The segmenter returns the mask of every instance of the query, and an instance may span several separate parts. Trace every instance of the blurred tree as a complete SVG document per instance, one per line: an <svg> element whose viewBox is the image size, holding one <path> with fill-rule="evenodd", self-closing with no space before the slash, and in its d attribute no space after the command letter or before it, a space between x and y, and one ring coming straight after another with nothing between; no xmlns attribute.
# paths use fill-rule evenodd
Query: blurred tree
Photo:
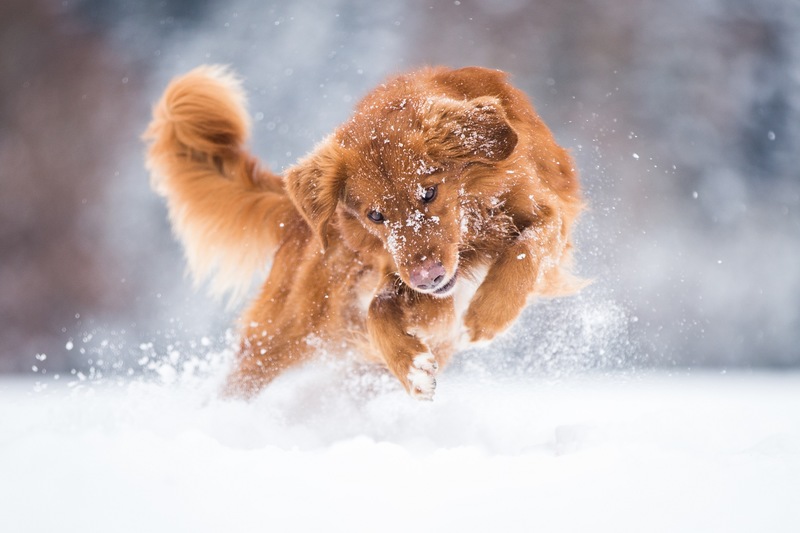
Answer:
<svg viewBox="0 0 800 533"><path fill-rule="evenodd" d="M131 109L125 60L112 54L100 36L89 33L73 18L54 9L52 1L4 0L0 6L0 192L0 371L30 369L34 352L64 352L65 337L61 328L75 324L76 313L101 312L119 308L125 300L119 278L113 274L113 259L102 245L103 203L105 192L112 181L116 138ZM53 361L52 368L66 365Z"/></svg>

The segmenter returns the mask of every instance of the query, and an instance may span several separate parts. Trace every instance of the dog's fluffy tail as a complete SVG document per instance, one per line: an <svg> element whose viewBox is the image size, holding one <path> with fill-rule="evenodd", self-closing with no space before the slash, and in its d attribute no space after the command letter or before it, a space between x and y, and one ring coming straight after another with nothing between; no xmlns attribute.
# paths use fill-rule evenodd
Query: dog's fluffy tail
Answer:
<svg viewBox="0 0 800 533"><path fill-rule="evenodd" d="M230 291L232 303L246 294L255 275L266 271L285 227L297 214L285 192L283 181L279 176L258 168L256 161L243 147L249 133L249 122L245 107L245 97L238 80L222 66L203 66L173 80L153 110L153 119L142 138L149 143L147 162L153 188L167 199L173 230L183 243L189 267L197 283L210 279L210 291L218 297Z"/></svg>

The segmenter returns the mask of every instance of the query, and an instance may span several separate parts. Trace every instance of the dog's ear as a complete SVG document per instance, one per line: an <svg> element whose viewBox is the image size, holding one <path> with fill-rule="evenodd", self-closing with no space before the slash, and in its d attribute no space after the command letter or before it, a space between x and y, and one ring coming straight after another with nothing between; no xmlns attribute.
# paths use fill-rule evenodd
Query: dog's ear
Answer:
<svg viewBox="0 0 800 533"><path fill-rule="evenodd" d="M344 174L343 167L329 141L324 141L316 150L287 171L286 180L288 194L303 217L313 230L323 249L327 249L327 226L335 212L344 182Z"/></svg>
<svg viewBox="0 0 800 533"><path fill-rule="evenodd" d="M517 144L518 138L516 133L510 125L508 119L499 99L491 96L484 96L469 100L461 101L445 97L431 99L427 102L428 112L423 114L427 132L427 143L431 150L431 156L435 158L440 157L451 159L481 160L487 162L496 162L504 160L510 156Z"/></svg>

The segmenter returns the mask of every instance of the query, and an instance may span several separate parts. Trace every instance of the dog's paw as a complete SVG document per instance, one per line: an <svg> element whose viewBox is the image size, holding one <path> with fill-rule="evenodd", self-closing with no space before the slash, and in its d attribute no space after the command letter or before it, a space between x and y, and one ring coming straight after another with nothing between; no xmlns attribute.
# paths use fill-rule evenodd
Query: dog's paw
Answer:
<svg viewBox="0 0 800 533"><path fill-rule="evenodd" d="M504 329L502 324L494 324L487 320L481 320L475 312L466 314L464 321L465 332L470 344L477 344L481 345L489 343L494 337Z"/></svg>
<svg viewBox="0 0 800 533"><path fill-rule="evenodd" d="M470 343L477 344L487 343L508 329L520 313L526 300L507 296L503 297L500 294L479 290L471 302L463 318L463 323Z"/></svg>
<svg viewBox="0 0 800 533"><path fill-rule="evenodd" d="M407 376L411 396L419 400L423 400L432 401L436 387L436 375L438 368L438 364L432 353L424 353L416 356L413 360Z"/></svg>

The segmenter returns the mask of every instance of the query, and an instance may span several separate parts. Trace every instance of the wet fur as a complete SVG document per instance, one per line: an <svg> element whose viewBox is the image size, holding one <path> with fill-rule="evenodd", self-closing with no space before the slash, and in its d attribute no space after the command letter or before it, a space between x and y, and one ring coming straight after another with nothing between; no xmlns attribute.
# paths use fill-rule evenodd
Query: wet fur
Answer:
<svg viewBox="0 0 800 533"><path fill-rule="evenodd" d="M172 81L158 105L145 137L149 145L147 161L154 188L167 199L174 231L183 240L189 265L197 280L211 279L213 290L242 296L253 279L272 265L258 295L241 318L242 340L237 364L228 381L228 393L252 396L285 368L303 362L321 349L355 353L386 365L412 395L425 400L433 397L436 374L463 341L488 341L513 323L532 296L569 294L582 284L569 274L571 228L582 207L573 159L555 141L522 92L509 85L503 72L474 67L461 69L429 68L391 79L362 99L351 118L280 177L262 168L246 148L249 126L240 84L225 68L204 66ZM412 289L411 271L436 260L456 287L443 296ZM463 310L456 307L457 292L472 287ZM427 187L436 187L436 198L427 204L419 196ZM380 224L369 220L369 212L379 210L386 218Z"/></svg>

